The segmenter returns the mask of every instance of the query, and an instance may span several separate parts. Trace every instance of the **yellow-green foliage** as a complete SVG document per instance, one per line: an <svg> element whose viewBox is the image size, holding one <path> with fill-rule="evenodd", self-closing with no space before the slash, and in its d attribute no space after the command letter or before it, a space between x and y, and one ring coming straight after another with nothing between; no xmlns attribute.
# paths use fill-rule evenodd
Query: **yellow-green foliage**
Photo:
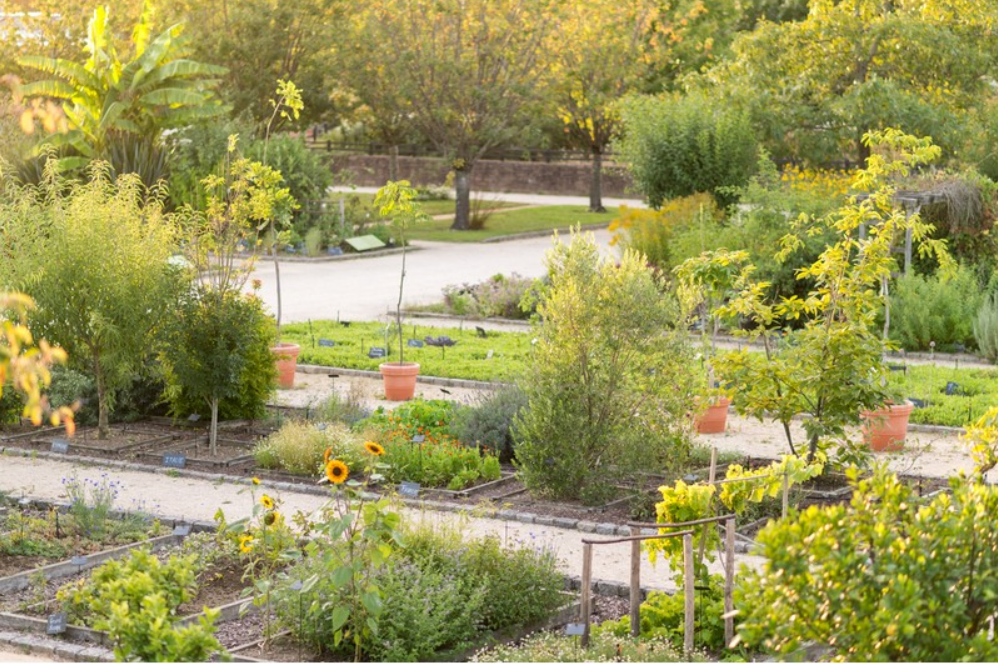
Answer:
<svg viewBox="0 0 998 664"><path fill-rule="evenodd" d="M998 407L992 407L976 421L966 427L966 432L961 438L969 450L975 465L975 471L982 475L998 464Z"/></svg>
<svg viewBox="0 0 998 664"><path fill-rule="evenodd" d="M620 216L610 224L609 229L612 234L611 245L618 245L642 253L649 263L664 269L672 268L676 262L674 252L670 250L670 244L676 232L692 226L702 220L711 223L721 215L712 196L704 192L667 201L657 210L635 209L622 206Z"/></svg>
<svg viewBox="0 0 998 664"><path fill-rule="evenodd" d="M741 513L749 502L760 502L767 497L776 497L782 489L785 475L788 488L796 484L818 476L823 472L826 456L818 451L814 462L809 464L805 459L791 455L784 455L781 459L764 468L753 470L746 470L737 464L729 465L726 474L726 480L743 479L722 485L719 499L728 509L737 514Z"/></svg>
<svg viewBox="0 0 998 664"><path fill-rule="evenodd" d="M312 475L320 473L326 451L331 449L330 457L344 461L351 469L358 468L362 458L363 450L360 439L341 423L329 423L322 429L310 422L288 422L277 432L257 444L253 452L257 462L264 468L281 468L292 474L305 475Z"/></svg>

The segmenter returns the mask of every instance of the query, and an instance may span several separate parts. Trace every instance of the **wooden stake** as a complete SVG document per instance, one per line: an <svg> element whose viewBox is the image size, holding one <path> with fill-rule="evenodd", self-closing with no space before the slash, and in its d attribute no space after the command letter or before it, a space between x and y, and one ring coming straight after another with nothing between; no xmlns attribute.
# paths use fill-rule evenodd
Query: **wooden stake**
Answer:
<svg viewBox="0 0 998 664"><path fill-rule="evenodd" d="M716 446L712 446L709 469L708 486L714 486L716 475L717 449ZM703 533L700 544L698 548L697 559L698 563L702 563L704 559L707 539L707 529L713 527L717 527L713 524L705 524L703 527ZM713 496L708 504L713 505Z"/></svg>
<svg viewBox="0 0 998 664"><path fill-rule="evenodd" d="M693 548L692 535L688 534L683 536L684 556L684 566L685 570L684 579L685 611L684 652L687 658L691 657L694 643L694 619L695 601Z"/></svg>
<svg viewBox="0 0 998 664"><path fill-rule="evenodd" d="M641 550L641 542L635 539L631 544L631 564L630 587L630 617L631 635L635 638L639 636L640 628L640 607L641 601L640 578ZM641 535L639 527L631 527L631 534L635 536Z"/></svg>
<svg viewBox="0 0 998 664"><path fill-rule="evenodd" d="M734 608L733 601L734 568L735 562L735 518L729 518L725 524L725 570L724 607L725 617L724 621L725 639L725 648L729 646L734 637L734 618L731 614Z"/></svg>
<svg viewBox="0 0 998 664"><path fill-rule="evenodd" d="M583 555L581 609L582 616L581 616L584 627L581 643L582 647L588 647L590 634L591 600L592 560L592 543L583 543Z"/></svg>
<svg viewBox="0 0 998 664"><path fill-rule="evenodd" d="M789 482L788 475L784 471L783 480L782 511L782 516L784 519L787 515L789 502Z"/></svg>

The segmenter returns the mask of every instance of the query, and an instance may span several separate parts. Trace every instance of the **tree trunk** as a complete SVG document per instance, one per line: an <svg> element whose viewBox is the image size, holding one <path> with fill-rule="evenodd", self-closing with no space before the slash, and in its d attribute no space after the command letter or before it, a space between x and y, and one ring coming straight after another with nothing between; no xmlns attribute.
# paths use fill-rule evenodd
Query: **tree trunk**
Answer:
<svg viewBox="0 0 998 664"><path fill-rule="evenodd" d="M470 226L470 167L455 171L455 195L456 199L455 220L450 230L468 230Z"/></svg>
<svg viewBox="0 0 998 664"><path fill-rule="evenodd" d="M109 410L108 395L105 377L99 363L95 363L95 374L98 402L98 439L104 440L108 438L109 434Z"/></svg>
<svg viewBox="0 0 998 664"><path fill-rule="evenodd" d="M272 250L272 255L274 263L276 291L277 296L276 303L276 319L275 346L280 343L280 332L282 312L281 285L278 254L278 237L275 224L276 220L271 222Z"/></svg>
<svg viewBox="0 0 998 664"><path fill-rule="evenodd" d="M600 149L594 146L592 152L592 161L590 189L589 196L590 200L589 207L589 212L606 212L605 208L602 203L601 179L602 171L602 154Z"/></svg>
<svg viewBox="0 0 998 664"><path fill-rule="evenodd" d="M389 173L388 177L389 181L397 181L399 176L399 164L398 160L399 156L399 146L393 143L389 148Z"/></svg>
<svg viewBox="0 0 998 664"><path fill-rule="evenodd" d="M857 151L859 163L858 167L862 169L867 167L867 161L871 154L870 147L863 142L863 137L866 132L863 130L859 130L857 138Z"/></svg>
<svg viewBox="0 0 998 664"><path fill-rule="evenodd" d="M217 456L217 439L218 417L218 412L219 398L211 398L210 402L211 420L209 432L209 453L213 456Z"/></svg>

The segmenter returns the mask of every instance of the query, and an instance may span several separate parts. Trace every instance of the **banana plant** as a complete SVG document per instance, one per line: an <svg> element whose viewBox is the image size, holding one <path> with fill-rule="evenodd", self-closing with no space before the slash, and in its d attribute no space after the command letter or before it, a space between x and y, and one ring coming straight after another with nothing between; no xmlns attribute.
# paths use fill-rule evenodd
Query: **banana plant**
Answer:
<svg viewBox="0 0 998 664"><path fill-rule="evenodd" d="M71 126L67 132L50 134L39 144L39 151L51 145L61 151L60 167L66 169L79 168L94 159L110 159L118 142L139 139L157 145L163 131L221 115L228 110L213 96L214 78L225 73L226 69L189 59L190 47L181 34L181 25L175 25L151 37L151 8L148 1L129 41L131 60L123 60L112 39L107 7L98 6L89 24L85 49L88 57L83 63L41 56L27 56L20 59L20 64L54 77L22 85L19 91L23 98L45 98L62 100L62 109Z"/></svg>

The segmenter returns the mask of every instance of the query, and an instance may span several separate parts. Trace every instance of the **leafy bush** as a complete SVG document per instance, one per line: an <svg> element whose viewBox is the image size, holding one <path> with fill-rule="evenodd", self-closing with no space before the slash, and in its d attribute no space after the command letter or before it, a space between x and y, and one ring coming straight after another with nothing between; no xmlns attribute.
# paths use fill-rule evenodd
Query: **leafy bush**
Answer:
<svg viewBox="0 0 998 664"><path fill-rule="evenodd" d="M683 648L685 629L685 595L682 591L671 594L654 590L640 606L640 639L663 639L678 649ZM706 589L700 586L696 592L696 609L694 621L695 642L698 646L717 651L724 648L724 576L710 574ZM593 631L598 634L605 632L617 639L630 637L630 616L624 616L617 620L605 622Z"/></svg>
<svg viewBox="0 0 998 664"><path fill-rule="evenodd" d="M977 312L976 318L973 323L974 338L982 354L992 363L998 363L998 292L992 292L983 302Z"/></svg>
<svg viewBox="0 0 998 664"><path fill-rule="evenodd" d="M744 569L736 582L735 601L741 617L740 638L751 646L764 646L789 657L812 644L822 649L821 658L852 661L991 661L998 657L998 644L989 635L989 620L998 591L998 533L984 514L994 514L998 506L998 488L965 477L950 479L951 495L944 493L921 505L915 489L881 467L870 479L860 481L855 470L850 474L855 491L849 504L809 508L795 518L772 522L757 535L761 554L767 559L760 569Z"/></svg>
<svg viewBox="0 0 998 664"><path fill-rule="evenodd" d="M98 628L107 631L114 645L115 660L121 662L201 662L210 661L224 650L214 635L219 609L206 609L205 615L198 617L198 623L177 627L173 619L173 615L162 594L156 593L142 598L140 610L136 611L125 604L112 605L112 615L98 624Z"/></svg>
<svg viewBox="0 0 998 664"><path fill-rule="evenodd" d="M534 279L525 278L514 273L508 276L497 274L482 282L475 284L464 284L460 286L448 286L444 288L444 303L449 311L458 315L466 315L483 318L497 317L513 319L529 319L534 312L529 308L520 307L525 295L536 287Z"/></svg>
<svg viewBox="0 0 998 664"><path fill-rule="evenodd" d="M197 576L194 564L195 556L171 556L166 562L162 562L146 548L133 550L127 557L119 560L111 560L95 569L89 578L83 578L65 585L57 592L57 598L73 623L94 626L113 617L116 606L125 606L130 613L141 613L144 598L155 595L161 596L166 607L170 613L195 595L197 586Z"/></svg>
<svg viewBox="0 0 998 664"><path fill-rule="evenodd" d="M456 410L454 402L443 400L427 400L416 398L400 405L389 412L380 406L363 424L383 431L396 431L401 435L411 437L417 434L451 435L450 425Z"/></svg>
<svg viewBox="0 0 998 664"><path fill-rule="evenodd" d="M388 430L371 430L371 436L384 446L385 453L381 460L385 467L381 470L386 479L392 482L413 481L428 487L445 487L451 490L459 490L480 479L489 480L500 479L501 470L498 458L491 450L464 447L454 438L445 434L438 434L428 429L423 429L425 438L422 443L412 443L412 436L402 427Z"/></svg>
<svg viewBox="0 0 998 664"><path fill-rule="evenodd" d="M592 235L575 235L567 246L558 241L546 259L552 284L539 308L543 321L536 329L537 342L530 356L531 365L521 383L530 406L517 417L514 429L521 477L531 490L562 498L581 498L599 502L614 492L615 482L639 469L672 467L686 458L691 443L687 414L694 392L691 350L683 333L674 329L678 313L673 302L660 294L650 272L636 253L626 250L619 265L601 259Z"/></svg>
<svg viewBox="0 0 998 664"><path fill-rule="evenodd" d="M633 96L625 99L621 105L623 136L615 144L615 149L629 168L636 186L654 208L659 208L667 199L699 193L712 193L723 207L734 201L729 188L744 185L754 170L758 148L748 114L722 105L704 95L672 96Z"/></svg>
<svg viewBox="0 0 998 664"><path fill-rule="evenodd" d="M974 318L979 309L982 299L980 288L974 275L969 268L961 267L951 279L939 274L931 277L914 274L901 277L895 284L890 302L890 338L907 350L928 350L931 342L935 342L935 350L952 350L955 345L975 347Z"/></svg>
<svg viewBox="0 0 998 664"><path fill-rule="evenodd" d="M8 382L0 387L0 421L0 425L7 424L18 424L23 413L24 405L23 401L19 393L14 390L12 384Z"/></svg>
<svg viewBox="0 0 998 664"><path fill-rule="evenodd" d="M301 475L315 475L320 473L328 450L328 456L342 460L352 470L361 466L363 450L359 440L344 423L328 423L321 429L311 422L292 422L287 423L277 432L256 444L253 453L256 461L262 468L281 468L292 474Z"/></svg>
<svg viewBox="0 0 998 664"><path fill-rule="evenodd" d="M245 149L245 156L253 160L260 161L279 171L283 178L284 186L288 187L291 195L302 207L294 213L294 229L301 236L318 223L322 212L321 204L326 198L326 191L332 182L332 173L317 151L310 150L300 139L282 135L271 137L269 146L260 140L250 142Z"/></svg>
<svg viewBox="0 0 998 664"><path fill-rule="evenodd" d="M665 271L669 271L689 256L677 256L673 242L676 234L683 231L704 230L705 225L713 228L721 214L710 194L700 193L667 201L657 210L628 209L617 219L611 222L609 229L613 234L611 244L635 251L643 255L650 264Z"/></svg>
<svg viewBox="0 0 998 664"><path fill-rule="evenodd" d="M452 425L453 432L462 443L466 445L495 450L500 460L508 463L515 455L515 444L512 430L515 419L528 404L527 395L517 385L504 385L495 391L487 392L472 406L459 409L455 414Z"/></svg>

